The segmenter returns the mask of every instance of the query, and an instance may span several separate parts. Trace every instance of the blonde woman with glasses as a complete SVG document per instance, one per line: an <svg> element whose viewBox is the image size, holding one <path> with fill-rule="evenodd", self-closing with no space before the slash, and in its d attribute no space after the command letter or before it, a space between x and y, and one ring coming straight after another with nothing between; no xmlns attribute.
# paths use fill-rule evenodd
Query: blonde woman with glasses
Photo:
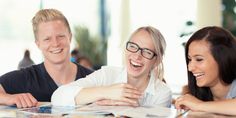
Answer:
<svg viewBox="0 0 236 118"><path fill-rule="evenodd" d="M122 68L118 67L113 67L105 66L91 74L86 77L74 82L67 85L62 86L53 93L52 100L52 105L63 106L70 106L81 105L91 103L95 103L99 105L131 106L145 106L152 107L157 106L170 107L171 101L171 92L168 86L162 81L163 77L163 66L162 62L165 49L166 45L164 38L160 32L153 27L149 26L147 27L142 27L136 30L131 36L130 40L126 43L125 58L125 62L126 66ZM154 69L158 70L154 74Z"/></svg>

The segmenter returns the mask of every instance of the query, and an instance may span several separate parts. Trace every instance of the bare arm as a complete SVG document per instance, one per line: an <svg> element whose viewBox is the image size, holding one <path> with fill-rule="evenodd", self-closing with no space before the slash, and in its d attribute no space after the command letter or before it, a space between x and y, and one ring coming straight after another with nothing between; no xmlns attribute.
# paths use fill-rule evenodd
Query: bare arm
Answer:
<svg viewBox="0 0 236 118"><path fill-rule="evenodd" d="M205 102L200 100L193 96L189 94L185 95L184 95L177 99L175 105L177 109L182 109L180 108L189 109L195 111L201 111L215 113L230 115L236 115L235 108L236 110L236 99L221 100L217 101L211 101Z"/></svg>
<svg viewBox="0 0 236 118"><path fill-rule="evenodd" d="M201 107L203 111L211 112L216 113L223 114L232 115L236 115L235 108L236 110L236 99L230 99L226 100L214 101L208 102L204 102L199 105L199 107Z"/></svg>
<svg viewBox="0 0 236 118"><path fill-rule="evenodd" d="M0 84L0 104L5 105L15 105L19 108L33 107L37 105L38 102L37 101L30 93L26 93L14 94L7 94L2 86Z"/></svg>
<svg viewBox="0 0 236 118"><path fill-rule="evenodd" d="M128 103L126 105L134 106L138 106L138 100L141 96L142 95L140 91L136 88L128 84L123 83L121 84L114 84L109 86L105 86L95 87L84 88L75 96L76 104L85 104L98 101L103 101L102 103L100 102L100 106L101 104L108 105L114 105L114 101L115 103L115 105L124 105L124 103Z"/></svg>

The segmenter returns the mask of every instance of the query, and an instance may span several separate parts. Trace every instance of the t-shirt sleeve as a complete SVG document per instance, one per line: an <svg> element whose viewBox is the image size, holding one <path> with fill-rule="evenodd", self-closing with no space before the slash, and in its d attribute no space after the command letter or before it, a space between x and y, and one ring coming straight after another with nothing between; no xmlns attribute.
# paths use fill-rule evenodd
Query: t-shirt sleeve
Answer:
<svg viewBox="0 0 236 118"><path fill-rule="evenodd" d="M19 70L15 71L12 71L5 74L1 76L0 77L0 83L6 92L6 93L13 94L17 93L21 93L25 91L25 86L26 82L25 79L26 79L23 73L23 71Z"/></svg>

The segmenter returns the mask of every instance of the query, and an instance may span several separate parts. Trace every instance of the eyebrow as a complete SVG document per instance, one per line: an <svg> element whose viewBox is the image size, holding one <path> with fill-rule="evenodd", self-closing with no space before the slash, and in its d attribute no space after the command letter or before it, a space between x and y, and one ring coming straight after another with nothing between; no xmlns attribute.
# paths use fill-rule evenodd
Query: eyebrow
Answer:
<svg viewBox="0 0 236 118"><path fill-rule="evenodd" d="M205 57L203 55L197 54L195 55L191 56L193 57ZM191 57L189 54L188 57Z"/></svg>

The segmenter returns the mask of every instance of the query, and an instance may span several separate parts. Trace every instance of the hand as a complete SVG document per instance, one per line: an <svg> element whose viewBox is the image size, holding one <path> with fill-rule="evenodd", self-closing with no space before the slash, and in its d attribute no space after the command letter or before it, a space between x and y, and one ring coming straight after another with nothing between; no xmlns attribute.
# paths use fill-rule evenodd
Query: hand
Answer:
<svg viewBox="0 0 236 118"><path fill-rule="evenodd" d="M199 104L203 102L203 101L200 100L193 96L189 94L185 94L187 95L184 95L180 97L177 98L175 103L175 107L178 109L183 109L187 110L189 109L193 111L200 111L201 109L199 108Z"/></svg>
<svg viewBox="0 0 236 118"><path fill-rule="evenodd" d="M6 103L8 105L16 105L18 109L19 108L22 108L33 107L37 105L38 101L29 93L22 93L18 94L13 94L8 96L8 99Z"/></svg>
<svg viewBox="0 0 236 118"><path fill-rule="evenodd" d="M136 107L140 105L138 104L132 104L128 102L121 101L108 99L104 99L94 102L98 105L105 106L131 106Z"/></svg>
<svg viewBox="0 0 236 118"><path fill-rule="evenodd" d="M119 104L131 104L137 106L138 104L138 100L142 95L142 94L137 88L132 86L132 85L124 83L120 83L122 84L115 84L108 86L105 87L105 92L102 94L105 94L105 99L115 100L120 102ZM108 101L106 101L104 102L108 103ZM111 103L110 101L109 103Z"/></svg>

